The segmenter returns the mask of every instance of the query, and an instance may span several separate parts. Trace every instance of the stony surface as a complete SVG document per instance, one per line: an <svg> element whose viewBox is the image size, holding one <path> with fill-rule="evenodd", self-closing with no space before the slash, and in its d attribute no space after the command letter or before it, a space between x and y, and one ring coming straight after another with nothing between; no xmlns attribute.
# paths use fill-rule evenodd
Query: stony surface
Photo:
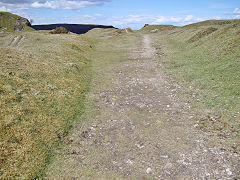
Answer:
<svg viewBox="0 0 240 180"><path fill-rule="evenodd" d="M24 28L23 27L22 23L19 21L17 21L14 26L14 31L23 31Z"/></svg>
<svg viewBox="0 0 240 180"><path fill-rule="evenodd" d="M94 122L86 129L82 129L82 125L76 126L72 135L68 137L65 141L66 146L61 150L57 152L56 160L49 168L48 177L74 178L91 179L122 179L239 179L239 155L229 153L215 147L211 147L207 146L209 139L208 135L196 129L191 120L195 114L191 114L191 108L187 102L179 102L177 95L178 91L182 91L182 87L176 84L169 83L166 76L160 70L161 63L158 61L159 57L151 44L151 37L148 35L144 35L141 45L131 49L129 55L129 59L115 64L110 68L105 70L100 79L103 84L89 95L97 108L97 113L88 120ZM111 76L106 76L110 72ZM109 84L104 85L105 81Z"/></svg>

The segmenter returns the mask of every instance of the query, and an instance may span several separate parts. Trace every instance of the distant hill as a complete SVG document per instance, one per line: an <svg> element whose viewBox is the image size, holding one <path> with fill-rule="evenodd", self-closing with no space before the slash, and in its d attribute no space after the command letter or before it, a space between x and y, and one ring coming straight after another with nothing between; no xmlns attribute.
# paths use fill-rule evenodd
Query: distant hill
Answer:
<svg viewBox="0 0 240 180"><path fill-rule="evenodd" d="M162 31L175 30L183 28L183 29L194 28L209 27L214 26L218 27L216 26L222 27L224 25L229 25L240 24L240 20L238 19L233 19L231 20L208 20L200 22L190 24L183 26L164 25L153 25L145 24L145 25L141 30L141 31L154 32Z"/></svg>
<svg viewBox="0 0 240 180"><path fill-rule="evenodd" d="M71 32L78 34L83 34L95 28L101 28L105 29L110 28L116 28L112 26L98 25L93 25L89 24L83 25L85 24L49 24L47 25L33 25L32 28L36 30L51 30L55 29L55 28L60 26L64 27Z"/></svg>
<svg viewBox="0 0 240 180"><path fill-rule="evenodd" d="M29 31L33 30L30 23L27 19L11 13L7 12L0 12L0 32L13 32L16 26L16 22L21 28L19 28L23 31Z"/></svg>
<svg viewBox="0 0 240 180"><path fill-rule="evenodd" d="M31 24L27 19L11 13L7 12L0 12L0 32L13 32L17 29L16 28L18 24L18 30L20 25L21 32L22 31L31 31L35 29L36 30L52 30L60 26L64 27L71 32L78 34L83 34L95 28L99 28L103 29L112 28L116 29L115 27L111 26L102 25L84 24L53 24L39 25L35 25L31 26Z"/></svg>
<svg viewBox="0 0 240 180"><path fill-rule="evenodd" d="M145 26L140 30L143 31L157 31L155 32L160 31L171 30L179 28L177 26L169 25L153 25L145 24Z"/></svg>

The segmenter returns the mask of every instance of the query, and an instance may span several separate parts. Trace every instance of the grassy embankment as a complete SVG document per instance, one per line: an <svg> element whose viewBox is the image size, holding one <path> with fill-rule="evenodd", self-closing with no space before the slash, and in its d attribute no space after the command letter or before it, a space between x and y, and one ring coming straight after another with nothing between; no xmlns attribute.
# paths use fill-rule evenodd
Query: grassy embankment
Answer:
<svg viewBox="0 0 240 180"><path fill-rule="evenodd" d="M188 92L182 95L190 104L195 113L194 118L198 127L215 135L224 141L225 148L239 153L240 117L240 20L230 20L228 21L207 21L186 26L170 30L162 29L158 32L153 34L156 40L155 45L158 48L159 54L165 53L160 59L167 73L171 74L176 81ZM158 26L150 26L142 29L142 31L147 31L158 28Z"/></svg>
<svg viewBox="0 0 240 180"><path fill-rule="evenodd" d="M79 119L79 117L84 110L84 94L88 89L91 73L90 69L91 61L87 58L90 52L93 48L93 41L88 38L72 34L60 35L54 35L44 32L21 32L17 33L9 33L0 35L0 140L0 179L13 178L28 179L38 177L42 175L46 166L50 161L54 148L56 148L71 128L72 122ZM21 37L14 40L14 37Z"/></svg>

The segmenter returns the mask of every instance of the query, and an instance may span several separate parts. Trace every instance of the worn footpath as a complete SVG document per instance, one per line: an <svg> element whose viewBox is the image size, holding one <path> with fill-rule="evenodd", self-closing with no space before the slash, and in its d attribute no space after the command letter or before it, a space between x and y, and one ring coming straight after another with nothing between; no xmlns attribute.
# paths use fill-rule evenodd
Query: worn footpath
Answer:
<svg viewBox="0 0 240 180"><path fill-rule="evenodd" d="M107 40L101 44L108 43L104 47L99 45L96 54L99 50L98 58L93 59L93 69L95 72L95 77L92 84L92 89L88 95L86 105L86 111L81 122L75 124L72 134L64 140L65 146L56 152L56 158L48 168L47 177L52 178L99 179L219 179L231 179L238 178L237 162L234 161L235 157L226 153L215 147L207 147L208 136L195 128L191 120L194 116L186 103L180 101L176 93L181 87L168 81L168 77L161 70L161 57L157 56L153 45L151 35L146 34L144 35L136 35L136 41L130 43L128 46L120 48L110 43L121 43L123 39L117 39L113 41ZM124 41L129 40L129 42L134 38L129 38L124 39ZM99 62L107 59L106 64Z"/></svg>

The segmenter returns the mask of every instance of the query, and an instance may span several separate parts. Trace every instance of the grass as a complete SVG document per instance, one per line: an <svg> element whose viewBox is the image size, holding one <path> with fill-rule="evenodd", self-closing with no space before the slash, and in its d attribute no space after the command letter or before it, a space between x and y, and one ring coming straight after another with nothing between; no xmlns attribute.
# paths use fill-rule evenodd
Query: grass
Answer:
<svg viewBox="0 0 240 180"><path fill-rule="evenodd" d="M172 30L178 28L177 26L169 25L146 25L139 31L147 31L156 30L157 29L161 31Z"/></svg>
<svg viewBox="0 0 240 180"><path fill-rule="evenodd" d="M240 35L239 31L240 21L236 20L228 21L207 21L182 27L164 26L147 26L138 33L124 33L120 35L116 29L93 29L83 36L71 34L51 34L47 31L35 32L23 32L0 34L0 41L0 162L0 179L27 179L42 178L47 166L51 160L54 149L61 144L62 139L69 133L74 121L81 121L80 115L85 111L84 101L86 92L88 92L92 74L92 59L96 59L94 68L96 72L107 71L112 72L110 68L118 60L126 58L122 50L133 46L140 39L142 31L148 31L156 29L161 29L156 33L151 33L160 54L165 53L160 59L165 71L185 89L182 98L190 103L195 115L195 122L199 128L214 134L221 138L227 139L226 143L232 151L239 152L240 116L240 71ZM0 20L0 27L6 26L10 30L15 20L10 18L7 22ZM94 52L96 42L99 42L98 52ZM11 43L14 37L20 37L15 43ZM107 72L100 75L110 76ZM116 53L121 54L117 60ZM112 51L113 47L119 51ZM99 86L103 85L98 81ZM4 12L4 16L9 15ZM129 41L130 36L133 40Z"/></svg>
<svg viewBox="0 0 240 180"><path fill-rule="evenodd" d="M12 178L24 179L39 178L44 172L46 166L51 159L52 153L71 128L73 121L79 120L79 117L84 110L84 102L85 94L88 90L91 76L91 60L86 57L93 48L93 41L88 38L75 35L51 35L47 33L35 32L23 32L21 33L12 33L0 38L0 113L0 140L1 138L0 147L0 175L1 179ZM17 46L8 46L14 37L20 35L24 37Z"/></svg>
<svg viewBox="0 0 240 180"><path fill-rule="evenodd" d="M188 42L191 42L189 43L197 41L205 36L206 36L214 32L215 31L217 31L217 28L210 27L208 28L203 30L199 32L189 39Z"/></svg>
<svg viewBox="0 0 240 180"><path fill-rule="evenodd" d="M17 18L21 18L21 17L11 13L7 12L0 12L0 31L9 32L14 32L14 26L17 20ZM34 30L30 27L26 25L23 25L24 31L32 31Z"/></svg>
<svg viewBox="0 0 240 180"><path fill-rule="evenodd" d="M229 141L225 141L227 147L235 152L239 151L240 119L240 70L239 72L240 66L240 35L237 33L240 26L240 20L232 20L228 21L207 21L187 26L174 30L162 33L161 32L154 35L157 41L154 45L165 52L165 56L161 57L161 61L164 65L166 72L172 75L177 82L189 92L183 95L183 97L190 102L192 107L196 114L195 120L198 127L215 135L222 139L226 139ZM210 28L211 33L207 33Z"/></svg>

